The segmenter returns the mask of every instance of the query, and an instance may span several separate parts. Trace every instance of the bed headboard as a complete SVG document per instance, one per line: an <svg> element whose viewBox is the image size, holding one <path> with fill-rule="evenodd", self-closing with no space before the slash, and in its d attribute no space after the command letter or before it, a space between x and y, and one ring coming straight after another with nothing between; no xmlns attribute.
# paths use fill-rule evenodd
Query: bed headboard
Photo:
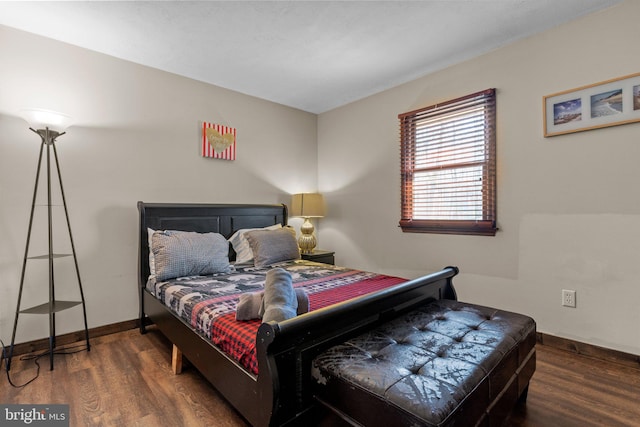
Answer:
<svg viewBox="0 0 640 427"><path fill-rule="evenodd" d="M139 213L139 257L138 262L139 286L144 289L149 273L149 265L148 228L155 230L173 230L203 232L217 232L228 238L239 229L248 228L260 228L279 223L283 225L287 225L287 206L283 204L276 205L210 204L147 203L139 201L137 205ZM230 259L234 260L235 254L230 246Z"/></svg>

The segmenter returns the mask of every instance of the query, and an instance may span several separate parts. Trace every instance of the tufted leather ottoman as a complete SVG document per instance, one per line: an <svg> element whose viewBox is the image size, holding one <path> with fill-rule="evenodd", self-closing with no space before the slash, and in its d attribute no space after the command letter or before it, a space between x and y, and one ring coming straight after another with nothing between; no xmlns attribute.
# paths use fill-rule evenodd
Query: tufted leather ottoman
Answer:
<svg viewBox="0 0 640 427"><path fill-rule="evenodd" d="M486 307L449 300L441 300L432 302L332 348L316 357L312 367L316 399L350 423L368 426L499 426L503 423L518 400L525 400L529 381L535 369L535 322L530 317Z"/></svg>

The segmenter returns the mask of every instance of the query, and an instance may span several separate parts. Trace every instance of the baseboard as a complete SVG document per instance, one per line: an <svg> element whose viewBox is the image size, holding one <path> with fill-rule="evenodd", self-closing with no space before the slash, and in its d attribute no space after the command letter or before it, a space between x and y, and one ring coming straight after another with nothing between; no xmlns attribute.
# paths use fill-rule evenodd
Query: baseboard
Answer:
<svg viewBox="0 0 640 427"><path fill-rule="evenodd" d="M538 332L537 339L538 344L556 348L578 354L612 362L638 369L640 369L640 355L636 355L581 342L569 339ZM134 319L89 329L89 335L90 339L125 331L139 327L139 319ZM14 345L13 355L15 356L48 349L49 342L48 338L40 339ZM84 331L77 331L72 333L56 336L56 342L58 347L85 340Z"/></svg>
<svg viewBox="0 0 640 427"><path fill-rule="evenodd" d="M537 339L538 344L560 349L574 353L616 363L638 369L640 369L640 355L636 355L581 342L565 338L558 337L538 332Z"/></svg>
<svg viewBox="0 0 640 427"><path fill-rule="evenodd" d="M102 336L125 331L139 327L139 323L138 319L134 319L89 329L89 340ZM17 356L43 350L48 350L49 346L49 338L45 338L23 343L15 344L13 351L13 356ZM84 330L82 330L62 335L56 336L56 344L58 348L67 345L85 340Z"/></svg>

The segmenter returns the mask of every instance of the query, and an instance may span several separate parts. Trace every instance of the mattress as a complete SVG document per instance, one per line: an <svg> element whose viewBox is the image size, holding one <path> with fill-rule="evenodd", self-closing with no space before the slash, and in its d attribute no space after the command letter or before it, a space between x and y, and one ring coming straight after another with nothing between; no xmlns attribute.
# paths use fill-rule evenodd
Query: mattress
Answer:
<svg viewBox="0 0 640 427"><path fill-rule="evenodd" d="M401 278L304 260L295 260L264 268L249 266L236 266L233 272L202 276L183 277L166 281L157 282L152 278L148 279L146 289L199 334L212 342L252 374L258 375L255 341L256 334L261 322L259 319L244 321L237 321L234 316L240 294L247 292L257 292L263 289L267 271L276 266L287 270L291 275L294 288L304 289L308 296L311 311L389 287L405 281Z"/></svg>

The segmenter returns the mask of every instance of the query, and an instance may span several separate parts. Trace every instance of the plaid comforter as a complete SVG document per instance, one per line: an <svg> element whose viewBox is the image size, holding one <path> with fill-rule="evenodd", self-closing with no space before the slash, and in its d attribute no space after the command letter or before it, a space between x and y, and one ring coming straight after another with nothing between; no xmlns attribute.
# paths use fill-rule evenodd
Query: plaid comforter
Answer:
<svg viewBox="0 0 640 427"><path fill-rule="evenodd" d="M197 332L211 341L250 372L257 375L258 371L255 343L256 334L261 320L235 321L235 312L240 293L249 292L256 292L263 289L267 271L272 267L258 268L251 266L242 268L238 266L233 273L178 278L170 281L160 282L150 279L147 284L147 289L175 313L191 325ZM404 281L404 279L308 261L299 260L283 263L276 266L286 269L292 276L294 288L303 288L309 297L310 309L315 310L342 301L386 288Z"/></svg>

